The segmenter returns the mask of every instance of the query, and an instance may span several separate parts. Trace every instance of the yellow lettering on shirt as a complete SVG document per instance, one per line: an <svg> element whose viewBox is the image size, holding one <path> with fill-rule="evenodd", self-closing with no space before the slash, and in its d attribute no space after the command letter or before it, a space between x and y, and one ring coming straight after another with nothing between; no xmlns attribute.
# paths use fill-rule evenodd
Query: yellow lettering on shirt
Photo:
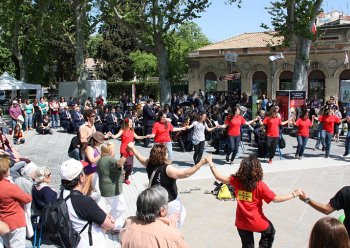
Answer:
<svg viewBox="0 0 350 248"><path fill-rule="evenodd" d="M243 201L252 202L252 192L242 191L244 190L238 190L238 195L237 199Z"/></svg>

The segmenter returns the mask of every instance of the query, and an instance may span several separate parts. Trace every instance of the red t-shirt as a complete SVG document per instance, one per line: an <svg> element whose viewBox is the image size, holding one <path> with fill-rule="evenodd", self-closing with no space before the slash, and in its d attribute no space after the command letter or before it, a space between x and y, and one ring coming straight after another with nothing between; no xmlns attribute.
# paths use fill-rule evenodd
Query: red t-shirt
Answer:
<svg viewBox="0 0 350 248"><path fill-rule="evenodd" d="M233 175L230 180L230 185L234 187L237 200L236 220L235 224L237 228L254 232L259 232L263 231L267 229L269 225L269 220L265 216L262 210L263 200L267 203L270 203L276 196L274 192L270 190L268 186L262 181L258 181L256 188L251 192L246 191L242 189L241 183Z"/></svg>
<svg viewBox="0 0 350 248"><path fill-rule="evenodd" d="M263 121L264 125L268 126L267 127L267 132L266 134L267 136L276 138L279 137L279 125L283 124L282 123L281 118L277 116L278 117L272 117L274 118L269 117L265 117Z"/></svg>
<svg viewBox="0 0 350 248"><path fill-rule="evenodd" d="M133 154L133 152L127 150L127 146L129 143L134 141L134 131L130 130L123 130L123 132L121 136L121 140L120 153L123 157L127 158L128 156L132 156Z"/></svg>
<svg viewBox="0 0 350 248"><path fill-rule="evenodd" d="M174 131L173 130L173 125L172 127L171 123L167 122L167 129L164 124L165 123L156 122L155 123L152 130L152 134L154 134L155 135L154 140L155 143L162 143L171 142L170 132Z"/></svg>
<svg viewBox="0 0 350 248"><path fill-rule="evenodd" d="M230 121L229 118L226 118L225 123L228 127L228 135L231 136L238 136L242 133L240 131L241 125L242 125L246 123L246 120L240 115L236 116L234 116Z"/></svg>
<svg viewBox="0 0 350 248"><path fill-rule="evenodd" d="M335 123L339 123L342 121L337 116L333 115L323 115L318 118L321 123L323 123L323 130L331 134L334 134L334 125Z"/></svg>
<svg viewBox="0 0 350 248"><path fill-rule="evenodd" d="M296 125L298 128L298 134L296 135L304 137L309 137L309 130L312 125L312 123L308 117L306 120L300 118L296 121Z"/></svg>

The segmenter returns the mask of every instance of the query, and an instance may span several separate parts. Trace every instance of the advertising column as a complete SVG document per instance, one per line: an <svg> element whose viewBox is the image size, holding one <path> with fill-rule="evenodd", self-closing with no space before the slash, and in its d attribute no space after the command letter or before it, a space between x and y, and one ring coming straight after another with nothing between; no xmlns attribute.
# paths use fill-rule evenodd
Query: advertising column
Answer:
<svg viewBox="0 0 350 248"><path fill-rule="evenodd" d="M280 113L282 121L284 121L288 119L289 115L289 91L276 91L276 100L280 109L279 113Z"/></svg>

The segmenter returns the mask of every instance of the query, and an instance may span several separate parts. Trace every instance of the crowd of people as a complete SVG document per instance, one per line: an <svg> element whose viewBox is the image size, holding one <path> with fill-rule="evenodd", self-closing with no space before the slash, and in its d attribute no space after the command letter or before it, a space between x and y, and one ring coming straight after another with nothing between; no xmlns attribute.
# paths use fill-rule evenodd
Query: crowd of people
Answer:
<svg viewBox="0 0 350 248"><path fill-rule="evenodd" d="M295 115L284 121L280 118L278 102L267 99L263 94L258 103L258 113L251 113L251 100L246 94L229 96L206 94L201 90L186 97L182 92L173 95L171 104L161 107L155 105L153 99L139 96L134 105L124 93L118 106L110 106L99 96L94 103L89 97L82 106L79 99L45 101L45 97L33 102L32 111L23 108L20 99L14 100L10 109L11 127L1 127L0 180L0 233L4 247L25 247L26 235L30 237L31 220L42 214L48 204L59 198L65 199L73 227L80 235L79 247L107 247L106 233L119 234L122 247L188 247L179 230L184 223L187 212L178 194L177 180L190 177L203 166L208 165L215 179L232 186L237 200L236 225L243 247L254 247L254 232L262 233L259 247L272 247L275 233L274 226L264 214L262 209L263 203L287 201L297 197L315 209L326 214L343 209L346 217L350 215L350 187L344 187L325 205L312 199L301 189L282 195L276 195L263 181L263 172L260 161L254 154L242 159L237 173L228 176L222 175L213 162L211 154L203 157L206 140L215 147L217 153L224 149L227 164L233 164L244 135L258 146L258 155L263 158L267 157L270 165L282 138L283 124L295 125L298 144L295 159L302 159L312 126L318 121L319 144L325 152L325 158L329 158L332 139L337 142L343 129L341 125L350 121L349 114L338 116L341 106L333 96L323 107L312 100L296 111ZM24 133L34 128L41 128L45 120L50 129L61 127L68 132L76 133L68 150L69 159L60 166L61 187L58 193L50 187L52 174L49 168L36 166L30 159L20 156L13 145L24 143ZM334 218L324 218L316 223L311 233L309 247L349 247L350 219L345 218L344 225ZM137 198L137 211L134 216L124 220L126 204L123 188L131 183L129 178L133 171L134 157L145 167L149 185ZM174 166L173 141L178 142L180 151L193 151L193 166L183 169ZM149 154L142 154L133 143L143 139L145 147L151 148ZM349 155L350 135L346 136L344 157ZM121 143L118 149L111 140L121 138ZM13 133L22 133L19 137L15 138ZM26 100L24 106L32 104Z"/></svg>

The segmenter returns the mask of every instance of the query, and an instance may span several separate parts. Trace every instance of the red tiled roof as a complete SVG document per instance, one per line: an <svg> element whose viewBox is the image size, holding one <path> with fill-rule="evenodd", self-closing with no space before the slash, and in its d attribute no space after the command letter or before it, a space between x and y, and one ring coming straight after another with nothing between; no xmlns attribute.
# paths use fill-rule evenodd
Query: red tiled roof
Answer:
<svg viewBox="0 0 350 248"><path fill-rule="evenodd" d="M275 32L254 32L252 33L246 33L230 38L226 40L215 43L201 48L197 49L197 51L211 50L228 49L251 48L255 48L273 46L281 45L283 40L283 37L276 37L274 36Z"/></svg>

